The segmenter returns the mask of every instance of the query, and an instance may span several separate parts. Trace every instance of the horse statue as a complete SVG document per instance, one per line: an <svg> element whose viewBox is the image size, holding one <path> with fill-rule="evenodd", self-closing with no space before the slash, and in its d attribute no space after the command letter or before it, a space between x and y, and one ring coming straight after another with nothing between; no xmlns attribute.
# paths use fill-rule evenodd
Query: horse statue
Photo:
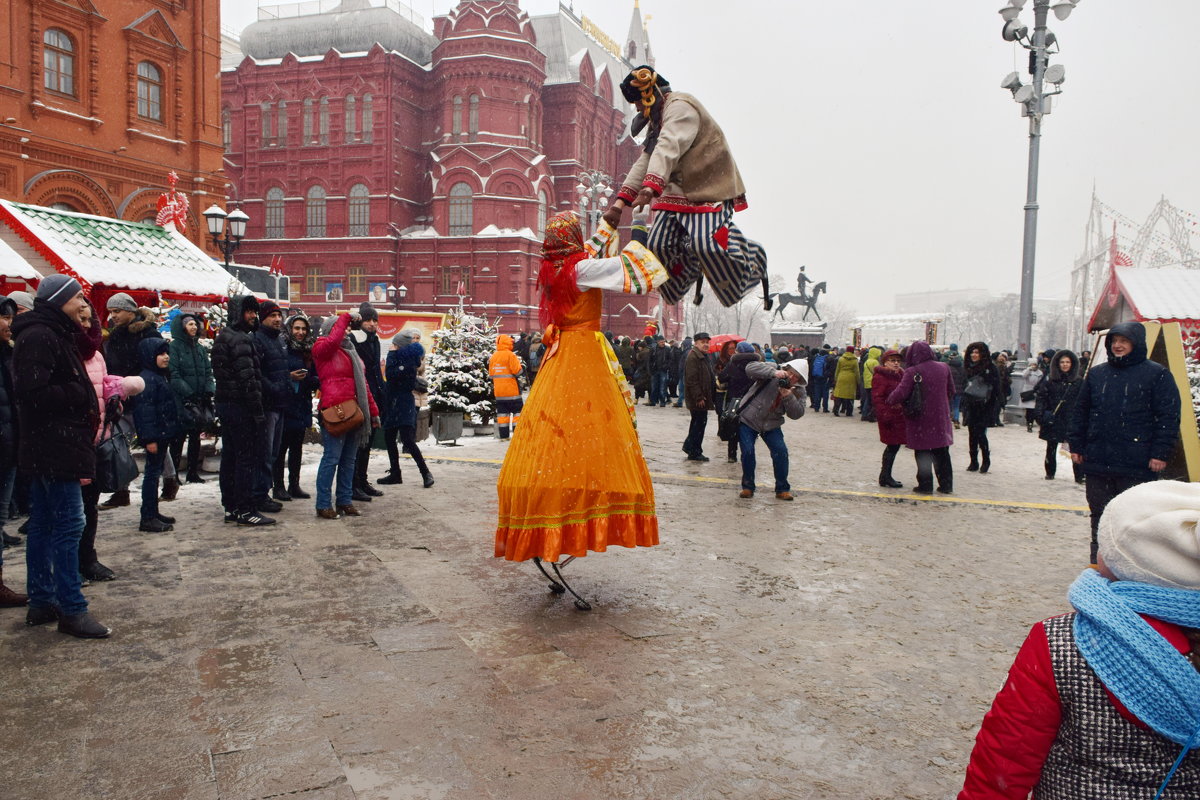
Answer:
<svg viewBox="0 0 1200 800"><path fill-rule="evenodd" d="M771 293L770 298L778 298L778 304L775 309L772 319L778 318L784 321L783 312L789 305L805 306L805 311L801 321L806 320L810 311L816 315L817 321L822 320L816 308L819 296L827 290L826 282L822 281L814 285L809 297L787 293Z"/></svg>

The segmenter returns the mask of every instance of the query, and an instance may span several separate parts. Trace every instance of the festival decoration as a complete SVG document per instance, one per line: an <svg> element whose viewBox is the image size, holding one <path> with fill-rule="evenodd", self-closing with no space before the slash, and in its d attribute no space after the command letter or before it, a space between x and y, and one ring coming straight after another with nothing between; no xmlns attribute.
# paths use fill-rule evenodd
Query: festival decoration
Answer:
<svg viewBox="0 0 1200 800"><path fill-rule="evenodd" d="M187 233L187 213L189 209L189 204L187 196L175 189L179 179L176 172L172 170L168 175L168 191L161 195L157 202L156 224L164 227L169 223L173 224L180 233Z"/></svg>

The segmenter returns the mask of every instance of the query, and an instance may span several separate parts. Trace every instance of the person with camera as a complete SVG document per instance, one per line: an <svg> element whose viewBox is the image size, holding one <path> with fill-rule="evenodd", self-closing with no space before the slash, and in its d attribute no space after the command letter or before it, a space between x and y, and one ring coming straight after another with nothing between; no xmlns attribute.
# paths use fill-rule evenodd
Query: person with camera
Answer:
<svg viewBox="0 0 1200 800"><path fill-rule="evenodd" d="M778 369L764 362L754 361L745 364L745 375L754 382L743 396L739 409L740 420L739 439L742 467L742 487L739 497L747 500L754 496L756 463L755 444L760 436L766 444L771 456L774 474L776 499L787 501L794 500L788 481L789 465L788 451L781 430L786 418L798 419L805 414L808 364L805 359L792 359Z"/></svg>

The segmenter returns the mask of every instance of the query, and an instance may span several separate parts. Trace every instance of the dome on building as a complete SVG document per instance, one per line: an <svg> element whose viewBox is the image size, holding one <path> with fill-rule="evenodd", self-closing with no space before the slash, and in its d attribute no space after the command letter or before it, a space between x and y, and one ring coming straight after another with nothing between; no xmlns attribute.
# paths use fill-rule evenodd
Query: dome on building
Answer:
<svg viewBox="0 0 1200 800"><path fill-rule="evenodd" d="M323 56L331 48L343 53L365 52L377 43L386 49L397 51L420 65L428 64L438 40L389 5L372 7L370 0L344 0L338 6L325 13L260 20L247 27L241 35L241 47L244 54L257 60L280 58L290 53L300 56Z"/></svg>

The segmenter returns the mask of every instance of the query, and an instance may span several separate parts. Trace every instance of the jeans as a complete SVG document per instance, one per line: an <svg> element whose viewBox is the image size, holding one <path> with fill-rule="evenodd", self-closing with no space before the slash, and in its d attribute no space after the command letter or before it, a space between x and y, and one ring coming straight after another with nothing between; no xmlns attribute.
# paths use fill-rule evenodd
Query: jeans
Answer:
<svg viewBox="0 0 1200 800"><path fill-rule="evenodd" d="M812 400L812 409L820 411L829 411L829 380L821 375L812 379L811 390L810 396Z"/></svg>
<svg viewBox="0 0 1200 800"><path fill-rule="evenodd" d="M17 472L15 464L0 468L0 533L2 533L4 524L7 520L10 506L12 501L13 490ZM3 547L0 547L0 568L3 564Z"/></svg>
<svg viewBox="0 0 1200 800"><path fill-rule="evenodd" d="M158 442L155 453L146 452L141 494L141 521L146 522L157 517L159 510L159 483L163 472L167 451L167 446L165 442Z"/></svg>
<svg viewBox="0 0 1200 800"><path fill-rule="evenodd" d="M267 410L264 415L264 421L261 434L262 440L258 470L256 477L254 494L257 499L269 498L272 487L274 475L274 466L282 445L283 424L283 412L278 410Z"/></svg>
<svg viewBox="0 0 1200 800"><path fill-rule="evenodd" d="M222 504L228 513L247 513L255 510L255 483L261 452L261 425L255 421L248 411L239 405L227 403L217 403L216 410L221 422L222 447L219 480Z"/></svg>
<svg viewBox="0 0 1200 800"><path fill-rule="evenodd" d="M698 456L703 454L703 441L708 415L708 409L692 408L690 412L691 417L688 435L683 444L683 451L690 456Z"/></svg>
<svg viewBox="0 0 1200 800"><path fill-rule="evenodd" d="M675 404L677 408L683 406L684 388L685 390L683 373L681 369L677 383L676 390L676 395L677 400Z"/></svg>
<svg viewBox="0 0 1200 800"><path fill-rule="evenodd" d="M650 403L665 406L668 400L668 394L667 389L669 381L669 373L663 371L653 373L650 395Z"/></svg>
<svg viewBox="0 0 1200 800"><path fill-rule="evenodd" d="M1086 478L1086 496L1090 511L1091 537L1090 563L1096 563L1098 549L1097 536L1098 524L1107 505L1113 498L1136 485L1156 479L1137 476L1087 473Z"/></svg>
<svg viewBox="0 0 1200 800"><path fill-rule="evenodd" d="M873 400L870 388L864 388L860 405L861 417L865 419L869 419L873 417L874 413L873 408Z"/></svg>
<svg viewBox="0 0 1200 800"><path fill-rule="evenodd" d="M739 439L742 467L742 488L754 491L756 487L755 481L756 459L755 447L757 438L761 437L766 444L770 453L775 481L775 493L789 492L791 486L788 482L789 464L788 452L781 428L760 433L743 422L739 429Z"/></svg>
<svg viewBox="0 0 1200 800"><path fill-rule="evenodd" d="M956 393L951 400L951 409L952 421L955 423L959 423L960 419L960 413L962 398L962 393Z"/></svg>
<svg viewBox="0 0 1200 800"><path fill-rule="evenodd" d="M933 491L933 477L936 473L938 487L942 492L949 493L953 488L952 463L948 446L934 449L915 451L915 458L917 466L917 488L923 491Z"/></svg>
<svg viewBox="0 0 1200 800"><path fill-rule="evenodd" d="M56 604L64 615L84 614L89 607L82 593L79 567L78 548L84 522L81 488L78 480L58 481L34 475L30 482L31 513L27 530L26 554L27 572L27 591L30 606L44 608Z"/></svg>
<svg viewBox="0 0 1200 800"><path fill-rule="evenodd" d="M81 492L85 522L79 546L79 562L81 568L98 561L98 555L94 545L98 526L98 505L101 493L95 481L85 486L81 486Z"/></svg>
<svg viewBox="0 0 1200 800"><path fill-rule="evenodd" d="M358 453L357 444L357 431L339 436L332 436L322 427L323 454L318 468L316 486L316 508L320 510L334 508L332 494L336 494L336 506L352 505L356 462ZM333 487L336 471L336 493Z"/></svg>

